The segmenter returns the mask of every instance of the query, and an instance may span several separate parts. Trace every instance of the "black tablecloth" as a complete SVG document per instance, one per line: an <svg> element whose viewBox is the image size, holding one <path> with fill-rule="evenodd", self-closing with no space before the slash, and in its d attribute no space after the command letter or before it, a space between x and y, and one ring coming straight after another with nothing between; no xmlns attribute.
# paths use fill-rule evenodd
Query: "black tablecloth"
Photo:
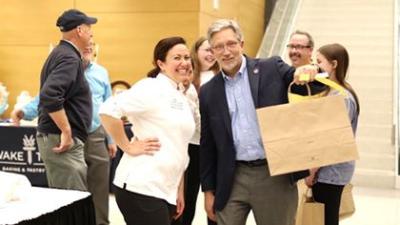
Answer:
<svg viewBox="0 0 400 225"><path fill-rule="evenodd" d="M18 225L96 225L95 214L94 208L91 195L85 198L77 201L67 206L65 206L51 213L46 214L39 217L35 219L20 222Z"/></svg>
<svg viewBox="0 0 400 225"><path fill-rule="evenodd" d="M40 157L40 155L36 141L36 127L26 127L4 126L0 126L0 170L6 172L11 172L26 175L33 186L47 187L47 183L44 165Z"/></svg>
<svg viewBox="0 0 400 225"><path fill-rule="evenodd" d="M44 164L40 157L39 149L38 149L36 141L36 127L26 127L4 126L0 126L0 170L6 172L11 172L26 175L33 186L44 187L48 187ZM112 191L112 183L116 169L123 154L122 150L118 148L115 158L111 159L110 164L110 191ZM127 124L123 126L129 139L134 136L131 130L131 124Z"/></svg>

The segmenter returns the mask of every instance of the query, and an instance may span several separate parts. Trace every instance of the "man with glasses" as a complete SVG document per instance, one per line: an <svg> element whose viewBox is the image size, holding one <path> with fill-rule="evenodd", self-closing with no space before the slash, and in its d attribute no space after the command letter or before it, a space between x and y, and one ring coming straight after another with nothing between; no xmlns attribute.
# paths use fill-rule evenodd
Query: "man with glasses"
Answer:
<svg viewBox="0 0 400 225"><path fill-rule="evenodd" d="M312 62L312 54L314 46L314 41L312 37L309 33L303 31L297 30L291 34L290 37L289 43L287 45L287 49L289 58L293 67L297 67L305 65L313 63Z"/></svg>
<svg viewBox="0 0 400 225"><path fill-rule="evenodd" d="M50 187L88 191L87 178L87 167L84 156L84 142L86 141L92 118L92 106L91 93L87 82L85 78L82 57L85 48L89 46L92 36L91 25L97 22L96 18L90 17L76 9L71 9L64 12L58 19L56 24L62 33L62 39L49 55L42 69L40 81L39 117L37 131L37 141L41 157L45 165L47 180Z"/></svg>
<svg viewBox="0 0 400 225"><path fill-rule="evenodd" d="M316 73L317 67L309 65L297 68L291 67L285 63L278 56L266 59L254 59L247 57L243 54L244 41L241 30L235 21L222 19L215 22L208 28L208 38L213 53L221 68L221 72L201 87L200 96L201 128L200 153L200 171L202 190L205 194L205 206L207 214L210 219L216 220L218 225L244 225L251 209L258 225L293 225L297 204L297 190L296 181L307 176L309 171L304 171L277 176L270 176L256 116L256 108L287 103L287 87L294 80L299 83L299 75L303 73L311 74L312 78ZM304 91L302 87L293 88Z"/></svg>

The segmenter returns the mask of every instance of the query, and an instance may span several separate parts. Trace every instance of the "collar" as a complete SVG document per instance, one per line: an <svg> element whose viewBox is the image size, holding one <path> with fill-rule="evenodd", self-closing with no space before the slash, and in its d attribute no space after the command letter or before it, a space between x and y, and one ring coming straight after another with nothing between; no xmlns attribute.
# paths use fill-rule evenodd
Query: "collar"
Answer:
<svg viewBox="0 0 400 225"><path fill-rule="evenodd" d="M221 68L222 76L223 76L225 80L231 80L238 76L242 75L243 74L244 74L246 67L247 63L246 56L245 58L243 54L241 57L242 57L242 62L240 67L239 70L234 78L231 77L225 74L223 70Z"/></svg>
<svg viewBox="0 0 400 225"><path fill-rule="evenodd" d="M185 89L182 83L178 83L174 80L165 74L164 74L160 72L156 77L156 79L160 79L167 82L168 83L173 87L173 89L177 90L183 93L183 92Z"/></svg>
<svg viewBox="0 0 400 225"><path fill-rule="evenodd" d="M90 61L85 68L85 70L87 70L91 69L94 63L91 61Z"/></svg>
<svg viewBox="0 0 400 225"><path fill-rule="evenodd" d="M81 59L81 53L77 46L75 44L68 40L64 39L62 39L61 42L63 42L72 46L74 50L78 53L78 54Z"/></svg>

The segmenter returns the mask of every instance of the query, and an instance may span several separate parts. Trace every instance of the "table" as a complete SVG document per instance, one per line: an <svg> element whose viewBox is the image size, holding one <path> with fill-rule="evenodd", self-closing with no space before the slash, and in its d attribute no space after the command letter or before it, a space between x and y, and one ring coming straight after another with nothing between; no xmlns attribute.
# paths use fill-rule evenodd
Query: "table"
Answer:
<svg viewBox="0 0 400 225"><path fill-rule="evenodd" d="M36 187L32 187L29 191L29 195L25 198L21 200L8 203L2 208L0 208L0 225L7 224L30 225L38 224L43 225L95 225L95 213L91 195L87 192Z"/></svg>
<svg viewBox="0 0 400 225"><path fill-rule="evenodd" d="M40 157L40 155L36 141L36 127L32 126L22 126L18 127L12 126L0 126L0 170L6 172L12 172L26 175L33 186L47 187L47 183L44 164Z"/></svg>

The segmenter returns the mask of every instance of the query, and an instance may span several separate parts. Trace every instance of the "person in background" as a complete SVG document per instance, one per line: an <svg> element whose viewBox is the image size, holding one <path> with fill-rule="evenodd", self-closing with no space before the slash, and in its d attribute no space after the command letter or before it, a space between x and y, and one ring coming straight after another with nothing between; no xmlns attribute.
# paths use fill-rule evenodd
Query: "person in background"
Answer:
<svg viewBox="0 0 400 225"><path fill-rule="evenodd" d="M286 45L287 49L288 56L290 60L292 66L296 68L302 66L307 65L312 63L312 55L314 47L314 41L311 35L307 32L299 30L295 30L290 36L289 43ZM300 198L307 189L306 184L305 186L304 180L298 181L298 190L299 196ZM300 210L300 205L297 210ZM321 92L323 89L321 86ZM312 94L316 94L314 91Z"/></svg>
<svg viewBox="0 0 400 225"><path fill-rule="evenodd" d="M116 80L118 81L113 81L111 84L112 91L112 95L115 95L120 93L124 91L129 89L131 86L128 82L121 80Z"/></svg>
<svg viewBox="0 0 400 225"><path fill-rule="evenodd" d="M317 68L311 65L300 67L296 69L283 62L281 58L275 57L264 59L254 59L247 57L243 54L244 39L239 25L233 20L220 19L213 23L208 30L208 38L213 54L222 70L208 82L203 85L200 92L201 134L200 145L200 173L202 189L205 195L205 206L208 217L221 225L244 225L250 211L252 211L257 224L282 225L291 225L294 221L298 199L296 181L307 176L309 171L304 171L277 176L270 176L265 156L265 152L256 115L256 108L288 103L287 89L292 80L301 85L298 75L303 73L311 75L311 81L315 76ZM300 91L304 91L304 88L299 87Z"/></svg>
<svg viewBox="0 0 400 225"><path fill-rule="evenodd" d="M153 57L153 64L155 68L148 73L148 77L137 82L130 89L108 99L100 108L100 114L103 125L124 153L116 171L114 182L116 202L128 225L170 225L172 217L176 219L182 214L184 207L184 173L189 161L187 146L195 130L195 124L192 112L185 96L182 82L187 75L191 68L190 55L184 39L180 37L169 37L159 41L154 50ZM132 130L135 136L131 141L126 137L121 120L121 116L126 116L133 125Z"/></svg>
<svg viewBox="0 0 400 225"><path fill-rule="evenodd" d="M311 169L310 172L310 176L306 178L306 182L307 186L312 187L313 196L315 201L324 203L325 209L325 225L339 225L339 212L341 196L344 186L349 183L353 175L355 167L355 161L351 161L349 162L342 163ZM318 65L321 69L329 74L329 79L335 82L344 88L347 93L345 101L354 135L356 133L360 108L358 97L350 84L346 81L349 64L349 56L347 51L341 44L328 44L319 48L317 52L317 61ZM328 90L326 95L335 95L339 94L338 91L332 90Z"/></svg>
<svg viewBox="0 0 400 225"><path fill-rule="evenodd" d="M304 31L297 30L291 34L290 37L289 43L287 44L288 54L292 66L296 68L300 66L302 66L307 65L312 63L312 54L314 46L314 41L311 35L308 33Z"/></svg>
<svg viewBox="0 0 400 225"><path fill-rule="evenodd" d="M190 158L189 165L185 173L185 208L181 218L174 223L174 225L191 225L195 215L197 199L200 186L199 161L200 135L200 119L198 98L198 94L202 85L210 80L215 74L219 72L219 67L214 56L213 55L208 40L204 37L200 37L193 46L191 50L191 56L193 67L193 74L185 80L187 88L186 95L194 113L196 124L196 129L188 147L189 156ZM207 219L209 225L217 224L208 218ZM189 85L191 81L193 85Z"/></svg>
<svg viewBox="0 0 400 225"><path fill-rule="evenodd" d="M0 82L0 116L7 110L8 106L8 96L9 94L5 86Z"/></svg>
<svg viewBox="0 0 400 225"><path fill-rule="evenodd" d="M117 146L107 134L101 124L99 113L100 105L108 99L112 94L109 76L107 70L98 64L92 61L93 57L95 44L91 43L84 54L85 77L89 84L92 95L93 111L93 115L88 137L84 145L85 156L84 156L88 167L87 178L89 192L93 195L93 199L96 213L96 223L99 225L109 225L109 197L110 157L115 157Z"/></svg>
<svg viewBox="0 0 400 225"><path fill-rule="evenodd" d="M101 125L100 118L98 113L100 105L111 96L111 87L107 70L103 67L93 61L94 49L95 44L92 40L89 45L83 52L83 64L85 71L85 77L88 82L92 94L93 110L93 115L88 137L84 145L85 161L88 167L87 174L88 189L93 197L96 214L96 220L98 225L109 224L109 217L108 213L109 203L109 171L110 157L114 157L116 150L116 145L106 133ZM31 120L37 117L38 113L39 96L36 96L33 100L20 109L14 109L11 115L14 125L19 126L20 119Z"/></svg>
<svg viewBox="0 0 400 225"><path fill-rule="evenodd" d="M205 83L209 81L214 75L218 73L220 69L218 64L213 54L212 54L210 45L208 40L204 37L200 37L193 46L191 50L191 56L193 64L193 83L198 93L201 86Z"/></svg>
<svg viewBox="0 0 400 225"><path fill-rule="evenodd" d="M11 118L12 122L15 126L19 126L21 120L26 120L30 121L35 119L38 115L39 95L37 95L28 103L21 108L15 108L11 113Z"/></svg>

